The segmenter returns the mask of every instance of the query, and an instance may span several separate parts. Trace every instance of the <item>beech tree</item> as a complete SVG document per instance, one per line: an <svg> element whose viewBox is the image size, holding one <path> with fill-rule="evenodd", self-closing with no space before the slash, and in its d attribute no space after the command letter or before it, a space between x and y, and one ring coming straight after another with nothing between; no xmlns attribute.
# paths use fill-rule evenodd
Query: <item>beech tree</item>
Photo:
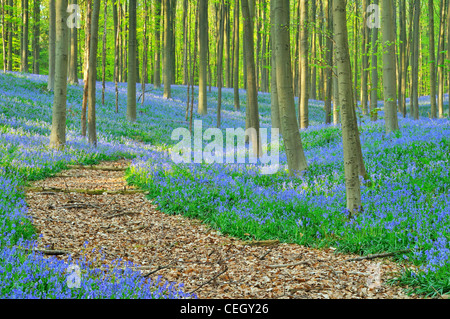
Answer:
<svg viewBox="0 0 450 319"><path fill-rule="evenodd" d="M55 75L55 64L56 42L56 13L55 0L49 0L49 66L48 85L47 90L52 91L54 87Z"/></svg>
<svg viewBox="0 0 450 319"><path fill-rule="evenodd" d="M274 19L272 30L274 31L273 42L273 54L275 57L275 71L272 67L272 76L276 76L276 85L279 110L279 115L287 159L289 172L292 176L307 169L307 162L304 153L298 125L296 120L295 111L295 105L293 88L291 58L290 55L289 27L290 23L289 14L289 0L271 0L271 15Z"/></svg>
<svg viewBox="0 0 450 319"><path fill-rule="evenodd" d="M207 80L208 48L208 0L199 0L199 62L199 88L198 109L198 113L203 115L207 113Z"/></svg>
<svg viewBox="0 0 450 319"><path fill-rule="evenodd" d="M395 41L394 24L393 4L392 0L382 0L382 20L381 22L383 38L383 85L384 101L385 123L385 127L386 133L390 133L399 129L398 124L397 112L396 71Z"/></svg>
<svg viewBox="0 0 450 319"><path fill-rule="evenodd" d="M128 66L127 93L127 119L132 122L136 121L136 85L137 81L136 66L136 20L137 22L136 13L136 0L129 0L129 27L128 62Z"/></svg>
<svg viewBox="0 0 450 319"><path fill-rule="evenodd" d="M360 164L357 153L359 153L357 140L358 130L356 119L353 115L355 106L354 102L352 86L352 76L350 58L348 46L348 35L346 21L346 0L333 0L333 22L334 38L336 45L337 66L339 87L339 97L341 108L342 135L344 154L344 164L346 193L347 209L351 218L362 211L360 183L359 176Z"/></svg>
<svg viewBox="0 0 450 319"><path fill-rule="evenodd" d="M50 147L53 148L59 149L63 148L66 143L66 108L67 86L68 45L68 38L67 15L66 11L68 2L67 0L60 0L56 1L56 6L54 1L50 0L50 3L54 9L55 19L55 41L56 45L55 50L56 54L55 59L55 70L54 93L51 133L50 138Z"/></svg>
<svg viewBox="0 0 450 319"><path fill-rule="evenodd" d="M241 5L242 15L244 22L244 37L247 41L244 41L245 55L247 74L247 104L246 121L248 121L248 125L246 127L254 130L251 138L254 154L258 157L262 156L261 155L260 126L259 122L258 101L257 97L256 78L253 32L253 21L250 14L250 10L248 0L241 0Z"/></svg>
<svg viewBox="0 0 450 319"><path fill-rule="evenodd" d="M28 45L29 40L28 42L29 36L28 38L29 22L29 1L27 0L22 0L22 30L21 53L21 60L20 71L23 72L28 72L28 52L29 54Z"/></svg>
<svg viewBox="0 0 450 319"><path fill-rule="evenodd" d="M299 85L300 96L299 99L299 120L300 128L303 129L308 128L309 124L309 112L308 108L309 94L309 84L310 78L309 74L308 51L309 53L308 46L309 46L308 39L308 0L300 0L300 25L301 31L299 37L300 60L299 67L300 82Z"/></svg>
<svg viewBox="0 0 450 319"><path fill-rule="evenodd" d="M94 0L93 4L91 25L90 30L90 37L89 62L88 83L89 81L88 98L88 140L90 145L97 146L96 123L96 91L97 69L97 60L98 38L99 19L100 5L100 0Z"/></svg>

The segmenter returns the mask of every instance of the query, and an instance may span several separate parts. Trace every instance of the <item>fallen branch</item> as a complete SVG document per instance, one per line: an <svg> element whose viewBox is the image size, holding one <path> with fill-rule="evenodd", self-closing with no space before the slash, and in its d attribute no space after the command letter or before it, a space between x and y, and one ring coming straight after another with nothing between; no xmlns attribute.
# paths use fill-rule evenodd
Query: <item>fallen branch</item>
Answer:
<svg viewBox="0 0 450 319"><path fill-rule="evenodd" d="M127 167L120 167L102 166L96 166L92 165L88 166L82 165L68 165L68 168L73 169L79 169L92 170L111 171L126 171L127 169Z"/></svg>
<svg viewBox="0 0 450 319"><path fill-rule="evenodd" d="M263 240L261 241L245 241L241 243L242 245L255 246L272 246L277 245L279 244L279 240Z"/></svg>
<svg viewBox="0 0 450 319"><path fill-rule="evenodd" d="M52 187L48 188L44 187L26 187L25 190L27 192L31 192L46 193L46 194L62 192L65 193L81 193L91 195L102 195L105 193L110 195L119 194L130 194L143 193L145 194L149 192L139 189L131 189L117 190L113 191L104 189L98 189L94 190L88 189L72 189L64 188L66 189Z"/></svg>
<svg viewBox="0 0 450 319"><path fill-rule="evenodd" d="M392 256L404 253L408 253L411 252L411 249L407 249L405 250L401 250L393 252L386 253L374 254L369 255L360 257L352 258L343 261L357 261L361 260L370 259L380 258Z"/></svg>
<svg viewBox="0 0 450 319"><path fill-rule="evenodd" d="M211 282L212 281L216 280L217 278L228 270L228 268L229 267L225 266L225 269L219 273L209 280L203 283L198 287L194 290L189 293L192 294L198 290L205 285Z"/></svg>
<svg viewBox="0 0 450 319"><path fill-rule="evenodd" d="M56 250L38 249L36 248L32 249L15 246L18 248L22 250L29 251L38 252L42 253L46 255L61 255L70 254L72 253L67 251L61 250Z"/></svg>
<svg viewBox="0 0 450 319"><path fill-rule="evenodd" d="M275 268L289 267L294 266L306 264L309 264L313 261L309 260L305 260L307 261L302 261L293 263L285 264L280 264L268 265L268 267Z"/></svg>
<svg viewBox="0 0 450 319"><path fill-rule="evenodd" d="M155 273L160 270L168 268L177 261L175 261L175 260L173 261L169 264L165 266L158 266L157 269L154 270L147 273L148 274L143 275L143 277L147 277L154 273Z"/></svg>

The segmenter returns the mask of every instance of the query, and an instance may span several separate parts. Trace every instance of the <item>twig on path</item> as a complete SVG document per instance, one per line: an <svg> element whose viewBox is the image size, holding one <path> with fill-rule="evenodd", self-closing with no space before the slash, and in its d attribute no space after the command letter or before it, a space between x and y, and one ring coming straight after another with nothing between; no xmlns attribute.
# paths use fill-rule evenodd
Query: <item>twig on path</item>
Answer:
<svg viewBox="0 0 450 319"><path fill-rule="evenodd" d="M365 256L360 257L352 258L345 260L344 261L344 262L349 261L356 261L368 259L372 259L386 257L397 255L397 254L408 253L412 251L411 249L407 249L405 250L401 250L387 253L373 254L372 254Z"/></svg>
<svg viewBox="0 0 450 319"><path fill-rule="evenodd" d="M158 266L157 269L154 270L147 273L148 274L143 275L143 277L147 277L154 273L155 273L160 270L164 269L169 268L177 261L175 260L173 260L170 264L163 266Z"/></svg>
<svg viewBox="0 0 450 319"><path fill-rule="evenodd" d="M48 193L56 193L60 192L67 193L79 193L91 195L102 195L105 193L109 195L122 194L131 194L142 193L146 194L149 192L144 190L138 189L133 189L117 190L113 191L105 189L94 189L96 190L88 189L65 189L52 187L48 188L42 187L25 187L25 191L29 192Z"/></svg>
<svg viewBox="0 0 450 319"><path fill-rule="evenodd" d="M93 170L110 171L126 171L127 169L127 167L120 167L102 166L96 166L92 165L88 166L84 165L68 165L68 168L73 169Z"/></svg>
<svg viewBox="0 0 450 319"><path fill-rule="evenodd" d="M242 245L255 246L274 246L279 244L279 240L263 240L259 241L244 241L241 243Z"/></svg>
<svg viewBox="0 0 450 319"><path fill-rule="evenodd" d="M194 290L189 293L192 294L198 290L202 287L211 282L212 281L216 280L217 278L228 270L228 268L229 267L225 266L224 270L223 270L213 277L207 281L203 283L198 287Z"/></svg>
<svg viewBox="0 0 450 319"><path fill-rule="evenodd" d="M299 265L308 264L309 264L313 261L309 260L305 260L307 261L302 261L293 263L285 264L280 264L268 265L268 267L273 268L279 268L295 266Z"/></svg>
<svg viewBox="0 0 450 319"><path fill-rule="evenodd" d="M27 251L39 252L44 254L47 255L59 255L70 254L72 253L67 251L61 250L55 250L39 249L35 248L31 249L22 247L16 246L16 248Z"/></svg>

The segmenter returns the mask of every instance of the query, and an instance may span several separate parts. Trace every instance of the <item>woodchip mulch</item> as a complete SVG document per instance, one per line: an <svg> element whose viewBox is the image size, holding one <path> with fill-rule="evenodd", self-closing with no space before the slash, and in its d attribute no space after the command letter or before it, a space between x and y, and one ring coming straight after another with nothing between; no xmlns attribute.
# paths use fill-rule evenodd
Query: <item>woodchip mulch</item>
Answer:
<svg viewBox="0 0 450 319"><path fill-rule="evenodd" d="M53 188L66 189L105 189L112 191L128 188L123 178L123 171L108 171L81 169L71 169L51 178L33 183L37 187L45 187L46 191L35 191L26 193L29 213L42 236L38 241L38 248L70 251L75 259L84 256L89 260L96 258L96 266L107 264L118 258L142 266L140 271L149 278L154 279L159 276L171 282L184 283L186 292L195 292L199 298L232 299L248 298L269 299L278 298L325 299L329 298L350 299L378 298L383 299L408 299L421 297L406 295L400 287L386 284L386 280L395 276L402 266L385 258L345 261L355 255L336 254L333 248L319 250L292 244L272 242L247 242L224 235L199 221L185 218L179 215L168 215L157 210L156 206L141 193L93 195L73 192L66 193L47 190ZM130 163L123 160L101 164L110 167L126 167ZM67 261L67 254L57 257ZM374 270L379 267L378 277ZM101 247L104 259L100 258Z"/></svg>

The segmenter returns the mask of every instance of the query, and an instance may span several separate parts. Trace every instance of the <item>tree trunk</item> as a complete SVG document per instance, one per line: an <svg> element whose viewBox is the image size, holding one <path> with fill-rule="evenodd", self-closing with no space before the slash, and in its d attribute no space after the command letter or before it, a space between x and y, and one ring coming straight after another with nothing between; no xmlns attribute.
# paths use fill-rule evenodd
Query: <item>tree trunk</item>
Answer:
<svg viewBox="0 0 450 319"><path fill-rule="evenodd" d="M13 24L12 22L14 17L13 14L13 0L9 0L8 7L9 5L8 16L9 20L7 29L8 29L8 49L7 66L7 70L12 72L13 68L13 61L12 57L13 45ZM50 7L49 11L54 14L54 0L48 0L50 1L49 6ZM53 4L53 12L52 9L52 2ZM50 18L50 24L52 21ZM54 34L53 36L53 42L54 40ZM49 25L52 26L51 24Z"/></svg>
<svg viewBox="0 0 450 319"><path fill-rule="evenodd" d="M298 0L301 1L300 18L301 23L300 42L299 46L300 52L300 70L299 70L301 85L299 88L300 92L299 105L299 120L300 128L304 129L308 128L309 124L309 112L308 108L309 94L309 82L310 80L308 62L308 0Z"/></svg>
<svg viewBox="0 0 450 319"><path fill-rule="evenodd" d="M446 7L448 4L448 0L441 0L441 13L440 18L441 16L439 32L438 55L438 70L437 68L438 76L438 114L439 118L444 118L444 78L445 80L444 71L445 57L444 53L445 45L445 32L446 14L447 12Z"/></svg>
<svg viewBox="0 0 450 319"><path fill-rule="evenodd" d="M188 39L187 19L188 15L188 0L183 0L183 30L186 30L186 32L183 32L183 64L184 66L183 71L184 69L183 77L183 85L187 85L188 83L189 78L188 57L188 44L189 46Z"/></svg>
<svg viewBox="0 0 450 319"><path fill-rule="evenodd" d="M54 1L50 1L50 9L54 10L54 23L56 48L55 49L55 70L54 95L52 117L52 123L50 139L50 148L62 149L66 142L66 108L67 86L68 41L67 12L67 0L58 0L55 7Z"/></svg>
<svg viewBox="0 0 450 319"><path fill-rule="evenodd" d="M115 110L117 114L118 112L118 98L119 92L118 92L119 70L119 46L120 38L118 12L118 2L114 1L113 4L113 9L114 31L115 38L114 61L114 71L115 93Z"/></svg>
<svg viewBox="0 0 450 319"><path fill-rule="evenodd" d="M352 217L362 210L361 196L359 174L358 144L356 139L359 134L356 119L352 114L355 108L352 87L352 79L350 59L348 47L348 37L346 23L346 15L345 0L333 0L333 21L334 39L336 43L336 50L339 86L339 94L341 106L342 137L343 141L345 179L347 203L347 207L350 217Z"/></svg>
<svg viewBox="0 0 450 319"><path fill-rule="evenodd" d="M76 27L70 29L69 34L70 32L70 37L69 44L70 42L69 51L69 65L68 70L69 68L68 80L69 84L78 84L78 77L77 62L78 54L77 50L78 44L78 32ZM70 2L74 5L78 5L78 0L73 0Z"/></svg>
<svg viewBox="0 0 450 319"><path fill-rule="evenodd" d="M414 119L419 120L418 103L418 93L419 59L419 46L420 48L419 36L420 2L419 0L415 0L414 3L413 40L411 47L412 47L412 52L411 64L412 68L411 73L411 108L410 112Z"/></svg>
<svg viewBox="0 0 450 319"><path fill-rule="evenodd" d="M6 14L7 14L5 10L5 0L1 0L2 14L2 47L3 67L3 72L6 73L7 67L7 63L6 44L7 40L6 31Z"/></svg>
<svg viewBox="0 0 450 319"><path fill-rule="evenodd" d="M310 30L312 30L311 35L311 64L312 64L311 68L310 93L309 97L314 100L318 99L317 98L316 91L317 93L316 86L316 78L317 76L316 69L315 65L317 64L316 59L316 40L317 34L315 30L316 22L316 1L312 1L312 15L311 20L312 26L314 26L315 27Z"/></svg>
<svg viewBox="0 0 450 319"><path fill-rule="evenodd" d="M396 70L395 43L393 7L392 0L383 0L382 3L382 24L381 22L383 37L383 81L385 124L386 133L388 134L399 129L397 115L397 106L396 87L397 83L396 78Z"/></svg>
<svg viewBox="0 0 450 319"><path fill-rule="evenodd" d="M167 99L171 98L171 87L172 67L173 69L171 54L172 56L172 34L173 36L172 29L171 4L171 0L163 0L164 6L164 42L163 75L164 87L163 98Z"/></svg>
<svg viewBox="0 0 450 319"><path fill-rule="evenodd" d="M155 31L155 51L154 74L154 87L156 88L160 88L161 84L161 78L160 69L161 57L160 53L161 47L160 43L161 43L160 27L161 23L161 0L157 0L153 3L155 3L155 27L154 25Z"/></svg>
<svg viewBox="0 0 450 319"><path fill-rule="evenodd" d="M277 77L276 57L275 53L276 45L276 33L275 6L276 5L275 1L270 1L270 6L271 40L272 45L271 60L271 118L272 128L277 128L281 134L280 111L280 107L278 103ZM294 118L295 120L295 101L294 103ZM290 51L288 51L289 55L290 60ZM294 120L296 126L297 122ZM282 5L286 5L283 2ZM292 83L291 86L292 89Z"/></svg>
<svg viewBox="0 0 450 319"><path fill-rule="evenodd" d="M49 65L48 88L49 91L53 91L54 87L55 75L55 58L56 42L55 44L56 38L56 20L55 14L56 16L55 0L49 0Z"/></svg>
<svg viewBox="0 0 450 319"><path fill-rule="evenodd" d="M90 32L90 41L89 57L88 80L89 84L88 95L88 138L89 144L95 147L97 146L96 125L96 91L97 69L97 60L98 38L99 20L100 4L100 0L94 0L93 6L92 17Z"/></svg>
<svg viewBox="0 0 450 319"><path fill-rule="evenodd" d="M408 62L407 53L408 39L406 33L406 0L400 0L399 9L400 40L399 49L400 67L399 71L401 79L400 83L399 94L399 107L404 117L406 116L406 96L407 76ZM377 37L379 32L376 32ZM378 79L378 73L377 76Z"/></svg>
<svg viewBox="0 0 450 319"><path fill-rule="evenodd" d="M429 43L430 63L429 68L430 66L430 88L431 108L430 117L433 119L437 117L436 93L436 65L435 44L434 21L434 9L433 0L428 0L429 16Z"/></svg>
<svg viewBox="0 0 450 319"><path fill-rule="evenodd" d="M104 0L104 18L103 16L104 22L103 28L102 43L102 105L105 105L105 100L106 80L106 50L107 30L107 0Z"/></svg>
<svg viewBox="0 0 450 319"><path fill-rule="evenodd" d="M127 97L127 117L128 121L135 122L136 120L136 85L137 81L136 66L136 23L137 19L136 14L136 0L129 0L129 31L128 58Z"/></svg>
<svg viewBox="0 0 450 319"><path fill-rule="evenodd" d="M218 77L217 81L218 91L217 117L217 128L220 128L221 124L221 106L222 100L223 66L223 60L224 38L224 34L225 12L226 8L223 0L221 2L220 16L219 27L219 41L217 51L218 49L217 56L217 73Z"/></svg>
<svg viewBox="0 0 450 319"><path fill-rule="evenodd" d="M230 88L231 86L231 76L230 49L230 29L231 31L230 22L230 0L225 0L224 24L224 50L225 72L225 87Z"/></svg>
<svg viewBox="0 0 450 319"><path fill-rule="evenodd" d="M21 54L21 66L20 71L23 72L27 73L28 71L28 40L29 18L29 1L27 0L22 0L22 42L21 49L22 47Z"/></svg>
<svg viewBox="0 0 450 319"><path fill-rule="evenodd" d="M198 113L202 115L207 114L207 76L208 54L208 0L199 0L199 62L199 88L198 109Z"/></svg>
<svg viewBox="0 0 450 319"><path fill-rule="evenodd" d="M448 112L448 117L450 117L450 6L448 6L447 9L447 51L448 69Z"/></svg>
<svg viewBox="0 0 450 319"><path fill-rule="evenodd" d="M233 82L234 90L234 106L235 110L240 110L239 89L239 44L240 40L239 27L239 8L240 10L239 0L235 0L234 19L234 43L235 47L234 50L234 69L233 74L234 78Z"/></svg>
<svg viewBox="0 0 450 319"><path fill-rule="evenodd" d="M371 82L370 105L370 116L372 121L376 121L378 117L378 113L376 110L378 107L378 28L372 28L372 47L371 78ZM374 0L374 4L378 5L378 0ZM402 78L405 80L407 78Z"/></svg>
<svg viewBox="0 0 450 319"><path fill-rule="evenodd" d="M142 76L141 80L142 96L142 102L141 100L142 105L144 104L145 100L145 94L146 84L148 81L148 45L149 47L148 40L148 7L147 0L144 0L144 23L143 30L144 34L143 35L143 55ZM186 66L187 68L187 64L185 64Z"/></svg>
<svg viewBox="0 0 450 319"><path fill-rule="evenodd" d="M90 51L91 29L92 5L90 1L86 1L86 17L85 34L87 35L85 38L85 50L84 65L85 63L84 72L84 85L82 106L81 117L81 134L84 138L87 134L87 128L86 124L87 118L86 114L87 112L88 94L89 90L89 63Z"/></svg>
<svg viewBox="0 0 450 319"><path fill-rule="evenodd" d="M272 28L273 34L273 54L272 77L276 77L276 84L279 109L279 117L288 165L290 175L296 175L307 169L307 162L304 153L298 125L296 120L291 61L290 50L290 41L289 37L290 31L289 4L289 0L271 0L271 15L274 21Z"/></svg>
<svg viewBox="0 0 450 319"><path fill-rule="evenodd" d="M362 59L361 82L361 108L364 115L368 115L368 84L367 86L368 79L368 75L369 61L368 56L369 34L369 29L367 25L367 12L365 8L367 8L367 0L362 0L362 6L363 10L362 11L363 17L362 24L363 22L362 33Z"/></svg>
<svg viewBox="0 0 450 319"><path fill-rule="evenodd" d="M256 82L256 74L255 65L253 31L253 21L250 14L250 9L248 0L242 0L241 2L242 16L244 20L244 37L245 57L247 72L247 104L246 108L248 109L247 115L248 119L248 126L245 128L254 129L254 134L250 138L253 145L253 153L259 158L262 154L260 136L260 131L258 105Z"/></svg>
<svg viewBox="0 0 450 319"><path fill-rule="evenodd" d="M333 77L334 77L333 72L333 44L332 37L333 33L332 12L332 0L325 0L324 10L326 18L326 32L327 36L326 41L326 63L327 67L326 71L325 94L324 98L325 100L325 123L330 124L332 119L331 108L331 100Z"/></svg>

